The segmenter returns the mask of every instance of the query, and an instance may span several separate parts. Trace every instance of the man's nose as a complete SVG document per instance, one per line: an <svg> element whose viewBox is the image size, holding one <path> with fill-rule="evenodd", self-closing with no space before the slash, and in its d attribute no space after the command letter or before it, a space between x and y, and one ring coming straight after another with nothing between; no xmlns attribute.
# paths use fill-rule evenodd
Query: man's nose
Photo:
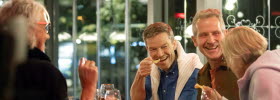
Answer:
<svg viewBox="0 0 280 100"><path fill-rule="evenodd" d="M157 56L159 57L163 56L164 52L160 47L157 52Z"/></svg>
<svg viewBox="0 0 280 100"><path fill-rule="evenodd" d="M211 35L209 35L207 41L207 43L215 43L215 37Z"/></svg>

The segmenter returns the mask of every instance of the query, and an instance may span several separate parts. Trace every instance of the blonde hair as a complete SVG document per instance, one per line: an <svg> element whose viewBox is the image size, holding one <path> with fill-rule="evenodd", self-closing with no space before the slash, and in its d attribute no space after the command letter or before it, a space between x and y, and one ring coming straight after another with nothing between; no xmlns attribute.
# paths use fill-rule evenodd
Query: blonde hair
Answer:
<svg viewBox="0 0 280 100"><path fill-rule="evenodd" d="M35 27L35 26L40 19L42 15L40 14L45 13L47 13L43 16L48 16L45 18L49 19L48 13L43 5L33 0L10 0L3 5L0 10L0 24L6 24L15 17L22 16L27 19L26 20L28 27L28 44L32 49L36 44L36 39L35 34L38 34L33 31L32 31Z"/></svg>
<svg viewBox="0 0 280 100"><path fill-rule="evenodd" d="M248 27L243 26L239 26L241 27L234 28L229 31L229 32L221 42L221 46L222 48L223 54L229 66L233 66L237 61L237 60L242 61L240 62L244 65L237 65L240 66L249 65L252 63L260 56L266 51L267 47L267 42L266 38L256 31Z"/></svg>
<svg viewBox="0 0 280 100"><path fill-rule="evenodd" d="M196 25L199 20L200 19L204 19L214 17L218 18L220 23L221 30L225 30L225 25L224 21L222 17L222 15L219 10L215 9L205 9L207 10L202 10L196 13L193 19L192 26L192 28L194 36L197 36L197 32L198 32Z"/></svg>

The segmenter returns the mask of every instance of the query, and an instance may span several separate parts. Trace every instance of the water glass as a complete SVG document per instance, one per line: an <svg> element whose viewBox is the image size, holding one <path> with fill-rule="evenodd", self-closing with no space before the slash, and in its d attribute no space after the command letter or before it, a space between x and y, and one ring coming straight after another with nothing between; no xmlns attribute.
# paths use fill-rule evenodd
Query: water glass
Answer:
<svg viewBox="0 0 280 100"><path fill-rule="evenodd" d="M112 90L107 90L105 96L105 100L121 100L121 98L120 91L116 89Z"/></svg>
<svg viewBox="0 0 280 100"><path fill-rule="evenodd" d="M107 90L114 90L115 88L114 89L114 84L101 84L101 86L99 92L99 100L104 100L105 96Z"/></svg>

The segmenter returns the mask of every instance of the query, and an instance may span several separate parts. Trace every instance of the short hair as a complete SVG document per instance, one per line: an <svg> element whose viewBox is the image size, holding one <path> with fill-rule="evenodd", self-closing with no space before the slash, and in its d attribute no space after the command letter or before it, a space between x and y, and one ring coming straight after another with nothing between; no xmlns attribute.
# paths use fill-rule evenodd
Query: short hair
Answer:
<svg viewBox="0 0 280 100"><path fill-rule="evenodd" d="M237 60L241 60L241 63L245 65L248 65L252 63L260 56L266 51L267 47L267 42L266 38L256 31L248 27L243 26L239 26L241 27L234 28L230 30L227 34L223 40L222 38L221 45L224 57L226 58L226 62L230 65L229 66L233 65L236 61Z"/></svg>
<svg viewBox="0 0 280 100"><path fill-rule="evenodd" d="M41 13L44 13L45 20L46 18L49 23L49 16L44 6L38 2L37 2L33 0L10 0L3 5L0 10L0 24L6 25L4 24L6 24L14 18L17 17L21 16L25 18L28 26L28 44L32 49L36 44L36 39L35 34L39 34L30 30L35 28L35 26L40 19L41 15L42 17Z"/></svg>
<svg viewBox="0 0 280 100"><path fill-rule="evenodd" d="M214 17L218 18L218 19L220 23L221 30L225 30L225 25L222 15L219 10L215 9L205 9L207 10L202 10L196 13L194 17L192 23L192 27L193 33L194 35L192 36L197 36L197 32L198 32L196 25L200 18L201 19L202 19Z"/></svg>
<svg viewBox="0 0 280 100"><path fill-rule="evenodd" d="M169 38L172 40L174 40L174 35L172 29L169 25L162 22L157 22L155 23L150 25L146 28L145 29L143 33L142 32L142 37L145 42L146 42L146 39L149 38L153 37L164 32L168 34Z"/></svg>

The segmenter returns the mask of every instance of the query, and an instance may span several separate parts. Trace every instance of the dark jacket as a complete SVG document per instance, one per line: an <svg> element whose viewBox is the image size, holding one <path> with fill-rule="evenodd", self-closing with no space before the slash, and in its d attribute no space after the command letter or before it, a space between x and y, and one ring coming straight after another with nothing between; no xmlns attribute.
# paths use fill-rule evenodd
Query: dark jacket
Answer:
<svg viewBox="0 0 280 100"><path fill-rule="evenodd" d="M67 99L67 88L66 81L62 74L54 65L50 63L50 61L49 57L37 48L32 49L34 50L29 50L28 55L28 60L22 64L20 64L17 68L16 72L15 87L15 100L63 100Z"/></svg>

